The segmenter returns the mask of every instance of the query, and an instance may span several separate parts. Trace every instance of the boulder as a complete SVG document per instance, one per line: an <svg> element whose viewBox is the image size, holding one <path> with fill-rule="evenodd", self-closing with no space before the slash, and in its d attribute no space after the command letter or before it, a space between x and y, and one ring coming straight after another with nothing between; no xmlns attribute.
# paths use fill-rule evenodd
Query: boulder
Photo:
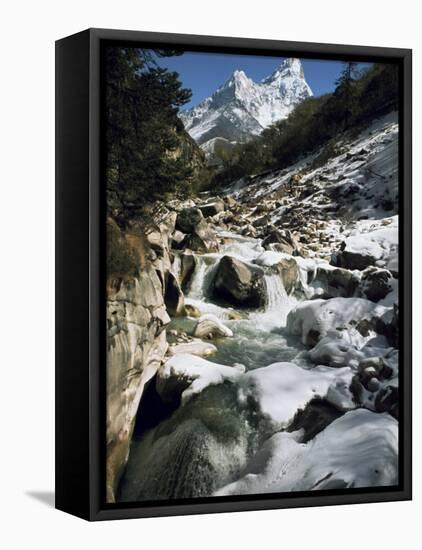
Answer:
<svg viewBox="0 0 422 550"><path fill-rule="evenodd" d="M233 336L233 332L227 327L214 315L209 314L200 317L195 327L193 332L193 336L199 338L208 338L229 337Z"/></svg>
<svg viewBox="0 0 422 550"><path fill-rule="evenodd" d="M365 378L369 378L373 376L379 378L383 376L389 372L385 370L386 366L384 362L382 357L375 357L368 357L360 361L358 368L358 372L361 377Z"/></svg>
<svg viewBox="0 0 422 550"><path fill-rule="evenodd" d="M280 276L283 282L284 287L287 293L290 294L296 289L300 281L300 274L298 266L294 259L284 258L274 265L272 269L276 271Z"/></svg>
<svg viewBox="0 0 422 550"><path fill-rule="evenodd" d="M272 250L285 253L292 255L297 254L298 250L298 245L296 240L293 236L289 230L278 230L274 228L270 228L270 229L266 236L262 242L263 247L268 250Z"/></svg>
<svg viewBox="0 0 422 550"><path fill-rule="evenodd" d="M201 253L205 253L214 252L218 251L218 243L213 234L204 235L203 233L199 233L195 231L188 235L187 235L183 243L184 247L193 251Z"/></svg>
<svg viewBox="0 0 422 550"><path fill-rule="evenodd" d="M352 251L342 250L334 256L333 256L332 260L332 264L348 269L352 269L363 270L372 265L374 265L377 260L378 259L370 254Z"/></svg>
<svg viewBox="0 0 422 550"><path fill-rule="evenodd" d="M346 366L353 367L362 359L363 353L359 350L357 346L347 341L339 331L332 331L318 341L314 347L307 353L312 362L318 365L326 365L333 368L337 368Z"/></svg>
<svg viewBox="0 0 422 550"><path fill-rule="evenodd" d="M185 208L178 213L176 221L176 229L184 233L190 233L204 220L204 216L199 208Z"/></svg>
<svg viewBox="0 0 422 550"><path fill-rule="evenodd" d="M361 281L362 291L366 298L372 301L377 302L386 297L392 288L391 285L393 278L392 274L388 270L370 266L363 272Z"/></svg>
<svg viewBox="0 0 422 550"><path fill-rule="evenodd" d="M399 268L397 259L398 257L398 221L397 216L394 216L388 225L374 223L367 231L362 233L354 232L345 239L340 246L340 250L333 255L332 262L341 267L363 270L370 266L384 267L390 271L396 276Z"/></svg>
<svg viewBox="0 0 422 550"><path fill-rule="evenodd" d="M215 234L206 221L202 218L192 229L190 233L184 238L182 245L183 248L187 248L193 251L203 253L214 252L218 251L218 243Z"/></svg>
<svg viewBox="0 0 422 550"><path fill-rule="evenodd" d="M349 270L341 268L333 269L328 267L329 268L319 267L314 271L308 271L308 284L320 291L319 295L324 298L344 297L345 298L354 296L356 290L359 284L360 279L357 274Z"/></svg>
<svg viewBox="0 0 422 550"><path fill-rule="evenodd" d="M374 330L380 334L382 334L377 325L393 310L361 298L345 298L340 297L328 299L317 299L300 302L294 309L290 311L287 317L287 331L291 334L301 336L303 344L313 347L321 339L334 331L355 330L365 337L370 335L370 331Z"/></svg>
<svg viewBox="0 0 422 550"><path fill-rule="evenodd" d="M230 320L242 320L247 319L247 314L234 310L227 308L225 312L225 316Z"/></svg>
<svg viewBox="0 0 422 550"><path fill-rule="evenodd" d="M244 372L244 367L238 366L231 367L208 361L204 358L188 354L180 354L173 355L157 372L156 389L162 401L169 404L184 405L195 396L199 394L209 386L222 384L226 381L231 382L235 382Z"/></svg>
<svg viewBox="0 0 422 550"><path fill-rule="evenodd" d="M258 227L262 227L269 224L271 220L270 216L266 214L258 218L254 221L252 223L253 227L257 228Z"/></svg>
<svg viewBox="0 0 422 550"><path fill-rule="evenodd" d="M182 232L178 230L177 230L173 233L172 237L172 241L171 245L173 249L179 249L183 248L183 242L186 236L185 233Z"/></svg>
<svg viewBox="0 0 422 550"><path fill-rule="evenodd" d="M209 342L205 342L199 339L195 339L190 342L177 344L169 347L168 353L171 356L179 354L188 354L201 357L205 357L214 354L217 350L216 346Z"/></svg>
<svg viewBox="0 0 422 550"><path fill-rule="evenodd" d="M257 307L264 306L266 301L266 296L263 270L260 268L253 268L239 260L229 256L224 256L219 262L213 284L214 297L222 298L236 305L247 307Z"/></svg>
<svg viewBox="0 0 422 550"><path fill-rule="evenodd" d="M257 231L256 233L256 229L250 224L244 225L241 231L241 234L244 236L252 237L252 238L256 237Z"/></svg>
<svg viewBox="0 0 422 550"><path fill-rule="evenodd" d="M238 204L236 200L232 197L230 196L226 196L224 199L224 200L226 204L229 209L235 208Z"/></svg>
<svg viewBox="0 0 422 550"><path fill-rule="evenodd" d="M201 317L201 313L199 309L195 306L191 304L185 304L185 312L187 316L197 318Z"/></svg>
<svg viewBox="0 0 422 550"><path fill-rule="evenodd" d="M218 199L213 202L207 203L203 205L199 206L199 208L201 211L204 217L214 216L225 210L225 204L223 200L219 199Z"/></svg>
<svg viewBox="0 0 422 550"><path fill-rule="evenodd" d="M195 206L195 202L191 199L189 199L182 201L179 199L175 199L167 202L167 206L176 212L180 212L184 209L189 208L194 208Z"/></svg>

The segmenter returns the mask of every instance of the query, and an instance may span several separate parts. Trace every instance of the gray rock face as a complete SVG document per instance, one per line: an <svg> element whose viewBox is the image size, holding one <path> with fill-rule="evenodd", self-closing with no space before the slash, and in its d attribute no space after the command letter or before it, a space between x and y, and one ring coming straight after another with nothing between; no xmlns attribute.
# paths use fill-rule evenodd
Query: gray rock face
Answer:
<svg viewBox="0 0 422 550"><path fill-rule="evenodd" d="M130 443L139 404L145 384L156 373L167 350L165 327L170 320L163 299L161 282L154 268L149 264L143 269L138 278L132 278L118 282L110 291L107 307L107 325L108 329L107 340L107 502L114 502L117 487L128 457Z"/></svg>
<svg viewBox="0 0 422 550"><path fill-rule="evenodd" d="M214 295L237 305L247 307L260 307L265 305L266 299L265 287L263 271L259 268L253 269L239 260L225 255L221 260L218 266L214 281Z"/></svg>
<svg viewBox="0 0 422 550"><path fill-rule="evenodd" d="M171 270L170 245L171 237L174 233L177 214L161 206L154 214L155 224L145 231L137 229L135 242L144 252L144 260L139 263L138 275L113 276L108 280L107 323L107 502L114 502L119 482L127 461L134 424L145 385L155 374L163 361L168 347L165 328L170 321L169 312L173 315L181 313L184 307L184 298L178 282Z"/></svg>
<svg viewBox="0 0 422 550"><path fill-rule="evenodd" d="M180 316L185 314L184 295L177 279L172 272L168 272L167 277L164 298L168 314L173 317L176 316Z"/></svg>

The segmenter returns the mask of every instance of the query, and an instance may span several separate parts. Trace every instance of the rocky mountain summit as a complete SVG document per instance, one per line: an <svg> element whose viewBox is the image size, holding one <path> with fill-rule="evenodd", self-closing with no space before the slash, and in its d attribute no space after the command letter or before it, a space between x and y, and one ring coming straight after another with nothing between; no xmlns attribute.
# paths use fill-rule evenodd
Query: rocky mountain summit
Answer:
<svg viewBox="0 0 422 550"><path fill-rule="evenodd" d="M200 144L206 153L210 154L216 146L222 147L222 140L226 141L228 148L230 143L246 141L252 136L261 134L262 130L275 122L287 117L296 105L308 97L312 96L312 92L305 79L303 68L299 59L288 58L269 76L260 82L255 82L241 70L234 71L230 78L209 97L204 100L197 106L185 112L181 113L180 117L191 136Z"/></svg>

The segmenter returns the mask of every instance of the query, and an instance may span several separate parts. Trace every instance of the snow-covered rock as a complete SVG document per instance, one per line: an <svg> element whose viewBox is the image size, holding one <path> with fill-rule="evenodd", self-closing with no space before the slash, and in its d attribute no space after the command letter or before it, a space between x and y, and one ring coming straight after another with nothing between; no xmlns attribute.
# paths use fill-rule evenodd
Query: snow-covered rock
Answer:
<svg viewBox="0 0 422 550"><path fill-rule="evenodd" d="M233 333L232 330L225 326L219 318L215 314L210 313L202 315L199 319L194 329L193 336L200 338L233 337Z"/></svg>
<svg viewBox="0 0 422 550"><path fill-rule="evenodd" d="M239 388L238 396L241 403L255 402L262 415L268 417L276 429L286 428L292 421L298 410L304 409L309 402L315 398L326 399L341 410L347 410L355 407L352 395L348 390L354 374L349 367L334 369L320 366L313 369L305 369L293 363L281 362L248 372L238 380Z"/></svg>
<svg viewBox="0 0 422 550"><path fill-rule="evenodd" d="M309 358L316 364L325 365L332 367L353 366L357 367L360 360L364 358L364 353L355 345L343 339L342 334L336 331L335 331L320 339L318 343L309 352Z"/></svg>
<svg viewBox="0 0 422 550"><path fill-rule="evenodd" d="M346 268L362 270L370 266L384 267L395 273L398 273L398 216L384 219L382 223L371 223L366 220L358 223L352 234L345 239L341 246L341 251L335 255L334 260L336 264Z"/></svg>
<svg viewBox="0 0 422 550"><path fill-rule="evenodd" d="M271 124L287 117L296 105L308 97L312 96L312 92L305 79L300 59L286 59L270 76L258 83L249 78L243 70L236 70L226 82L211 96L202 101L199 105L179 115L191 136L208 151L207 142L216 138L223 138L230 142L248 140L251 136L260 134L262 130Z"/></svg>
<svg viewBox="0 0 422 550"><path fill-rule="evenodd" d="M158 371L156 387L159 394L163 401L168 402L174 401L180 398L182 405L186 403L194 396L202 392L206 387L223 383L225 381L235 381L244 373L244 367L240 365L231 367L212 362L190 354L177 354L169 359Z"/></svg>
<svg viewBox="0 0 422 550"><path fill-rule="evenodd" d="M314 346L318 341L332 331L348 329L349 333L353 332L354 327L363 321L370 321L381 318L392 309L374 303L368 300L360 298L343 298L339 297L326 300L321 299L305 301L299 304L288 314L287 321L287 329L291 334L301 336L302 342L306 345Z"/></svg>
<svg viewBox="0 0 422 550"><path fill-rule="evenodd" d="M398 480L398 422L388 414L377 414L364 409L357 409L347 413L333 422L306 444L300 443L300 433L279 432L271 437L262 448L250 461L242 478L220 489L215 495L231 495L310 490L336 489L395 485Z"/></svg>

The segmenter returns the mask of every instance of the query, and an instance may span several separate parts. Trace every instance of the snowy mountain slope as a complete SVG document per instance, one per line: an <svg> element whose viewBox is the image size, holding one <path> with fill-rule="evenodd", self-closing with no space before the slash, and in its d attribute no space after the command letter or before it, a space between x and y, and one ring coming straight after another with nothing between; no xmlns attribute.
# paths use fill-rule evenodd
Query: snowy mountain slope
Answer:
<svg viewBox="0 0 422 550"><path fill-rule="evenodd" d="M397 215L398 195L398 132L397 113L393 112L374 122L356 137L352 139L340 135L337 145L338 153L321 166L314 168L314 163L321 151L310 154L287 169L248 179L242 179L235 183L229 191L236 200L252 204L265 200L268 205L273 205L269 221L273 226L303 232L307 226L312 227L317 219L324 236L324 242L320 242L319 230L313 245L318 246L318 254L322 255L325 248L327 258L331 257L332 249L355 231L366 234L375 229L391 224ZM300 181L290 193L290 186L292 175L300 175ZM315 254L311 247L309 254L312 258Z"/></svg>
<svg viewBox="0 0 422 550"><path fill-rule="evenodd" d="M312 96L312 92L305 79L302 66L300 60L289 58L284 61L271 75L258 83L249 78L244 71L236 70L228 80L211 96L189 111L183 112L180 116L188 132L200 144L204 144L213 138L223 138L231 142L244 141L254 135L259 135L264 128L279 120L286 118L296 105L308 97Z"/></svg>
<svg viewBox="0 0 422 550"><path fill-rule="evenodd" d="M263 201L268 209L268 225L283 230L288 229L295 235L300 236L302 249L306 249L306 256L310 258L318 257L341 266L354 256L361 265L371 258L379 268L386 268L397 274L398 220L399 181L398 176L398 125L396 112L392 112L372 123L356 137L340 136L336 146L338 153L315 169L315 162L322 151L317 151L284 170L276 171L236 182L228 192L236 200L253 208ZM290 183L296 174L301 180L292 187ZM254 223L253 212L248 223Z"/></svg>

